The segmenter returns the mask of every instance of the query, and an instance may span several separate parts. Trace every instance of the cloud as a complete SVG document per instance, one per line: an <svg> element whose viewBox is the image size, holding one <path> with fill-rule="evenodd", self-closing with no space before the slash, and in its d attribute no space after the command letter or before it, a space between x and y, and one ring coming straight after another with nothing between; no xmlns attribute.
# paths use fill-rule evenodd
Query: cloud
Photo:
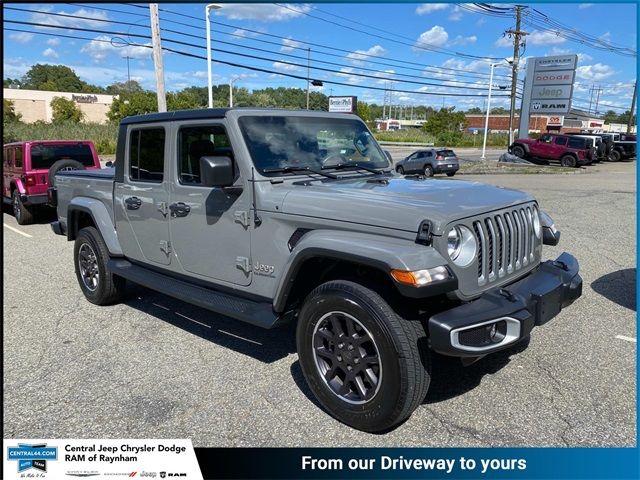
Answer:
<svg viewBox="0 0 640 480"><path fill-rule="evenodd" d="M423 15L431 13L435 11L445 10L445 9L449 8L449 4L443 3L425 3L427 4L422 4L417 7L415 13L418 15Z"/></svg>
<svg viewBox="0 0 640 480"><path fill-rule="evenodd" d="M277 61L277 62L272 63L272 66L277 69L288 71L299 71L300 69L299 67L285 63Z"/></svg>
<svg viewBox="0 0 640 480"><path fill-rule="evenodd" d="M71 16L66 17L51 15L49 12L53 13L53 7L42 7L40 8L48 13L32 13L31 18L33 22L46 24L52 26L64 26L70 28L76 27L89 28L101 27L105 28L106 23L100 20L109 20L107 13L101 11L82 8L72 11L59 10L54 13L69 15ZM34 27L40 29L47 29L47 27Z"/></svg>
<svg viewBox="0 0 640 480"><path fill-rule="evenodd" d="M266 32L260 30L256 31L251 31L240 28L238 28L231 33L232 36L248 38L255 37L259 36Z"/></svg>
<svg viewBox="0 0 640 480"><path fill-rule="evenodd" d="M267 22L287 21L305 14L311 10L312 6L308 4L299 5L295 4L289 8L282 6L271 4L239 4L223 4L221 9L214 11L216 16L224 16L233 20L251 20Z"/></svg>
<svg viewBox="0 0 640 480"><path fill-rule="evenodd" d="M296 49L303 48L303 44L294 40L290 38L286 38L282 39L282 46L280 50L280 51L285 52L290 52Z"/></svg>
<svg viewBox="0 0 640 480"><path fill-rule="evenodd" d="M460 6L456 5L449 16L448 19L452 21L458 21L462 19L463 14L463 10Z"/></svg>
<svg viewBox="0 0 640 480"><path fill-rule="evenodd" d="M595 5L592 3L582 3L584 4L579 4L578 8L581 9L585 9L590 8Z"/></svg>
<svg viewBox="0 0 640 480"><path fill-rule="evenodd" d="M436 25L429 30L422 33L417 40L416 45L412 48L415 50L420 50L420 47L426 47L430 46L441 47L447 43L449 38L448 34L444 28L440 26Z"/></svg>
<svg viewBox="0 0 640 480"><path fill-rule="evenodd" d="M453 46L456 45L466 45L475 43L477 41L477 37L474 35L467 37L463 37L459 35L449 44Z"/></svg>
<svg viewBox="0 0 640 480"><path fill-rule="evenodd" d="M366 50L356 50L350 53L346 57L355 65L361 65L364 61L368 60L370 56L378 57L383 55L387 52L381 45L376 45Z"/></svg>
<svg viewBox="0 0 640 480"><path fill-rule="evenodd" d="M528 45L544 46L561 44L566 42L566 39L560 36L555 33L546 31L544 32L536 31L532 31L525 39Z"/></svg>
<svg viewBox="0 0 640 480"><path fill-rule="evenodd" d="M46 44L52 47L58 46L61 43L59 39L55 38L52 38L47 40Z"/></svg>
<svg viewBox="0 0 640 480"><path fill-rule="evenodd" d="M577 67L576 72L576 78L583 79L583 80L600 81L609 77L616 73L614 69L611 66L599 63L591 65L586 65Z"/></svg>
<svg viewBox="0 0 640 480"><path fill-rule="evenodd" d="M58 58L58 54L57 53L54 49L50 48L48 48L42 52L42 54L44 57L51 58Z"/></svg>
<svg viewBox="0 0 640 480"><path fill-rule="evenodd" d="M354 69L350 67L344 67L340 69L340 73L336 73L335 75L342 78L346 79L346 83L354 85L360 83L364 81L364 77L359 77L353 74L354 73Z"/></svg>
<svg viewBox="0 0 640 480"><path fill-rule="evenodd" d="M128 45L120 47L112 44L111 41L112 37L104 35L96 36L92 41L85 44L80 51L90 56L95 63L100 63L111 54L116 54L121 57L126 56L137 59L145 59L150 57L152 52L151 49L143 46L136 46ZM151 42L145 45L151 46Z"/></svg>
<svg viewBox="0 0 640 480"><path fill-rule="evenodd" d="M34 38L34 34L25 32L21 32L19 33L13 33L9 35L9 38L14 41L18 43L24 44L29 42Z"/></svg>
<svg viewBox="0 0 640 480"><path fill-rule="evenodd" d="M510 38L506 36L501 36L494 44L494 46L498 47L507 48L509 47L513 48L513 40Z"/></svg>

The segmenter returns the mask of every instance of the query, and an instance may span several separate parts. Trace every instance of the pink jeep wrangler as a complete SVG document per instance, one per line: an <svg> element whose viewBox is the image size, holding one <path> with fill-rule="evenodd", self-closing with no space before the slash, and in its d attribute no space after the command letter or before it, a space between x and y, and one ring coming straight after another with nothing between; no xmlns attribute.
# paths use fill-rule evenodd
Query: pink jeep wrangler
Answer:
<svg viewBox="0 0 640 480"><path fill-rule="evenodd" d="M93 143L89 141L71 140L41 140L10 143L3 146L3 183L2 187L3 201L12 204L15 217L20 226L34 222L35 212L37 207L48 203L47 191L49 186L53 186L53 180L56 172L64 170L100 169L101 165Z"/></svg>

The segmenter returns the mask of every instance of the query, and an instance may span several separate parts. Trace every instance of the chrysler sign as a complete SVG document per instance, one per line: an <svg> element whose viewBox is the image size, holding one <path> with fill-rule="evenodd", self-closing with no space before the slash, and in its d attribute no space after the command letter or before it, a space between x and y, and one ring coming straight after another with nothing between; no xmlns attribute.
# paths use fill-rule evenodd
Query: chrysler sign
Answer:
<svg viewBox="0 0 640 480"><path fill-rule="evenodd" d="M563 70L575 70L577 61L577 55L563 55L561 56L557 56L537 58L535 60L535 70L538 72L542 71Z"/></svg>

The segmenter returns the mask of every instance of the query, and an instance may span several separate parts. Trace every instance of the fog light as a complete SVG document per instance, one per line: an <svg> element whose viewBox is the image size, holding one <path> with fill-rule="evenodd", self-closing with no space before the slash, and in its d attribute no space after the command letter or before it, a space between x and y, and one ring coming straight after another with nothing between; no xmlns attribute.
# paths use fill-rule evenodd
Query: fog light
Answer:
<svg viewBox="0 0 640 480"><path fill-rule="evenodd" d="M491 325L489 332L489 337L492 342L494 342L497 331L497 324L495 323Z"/></svg>

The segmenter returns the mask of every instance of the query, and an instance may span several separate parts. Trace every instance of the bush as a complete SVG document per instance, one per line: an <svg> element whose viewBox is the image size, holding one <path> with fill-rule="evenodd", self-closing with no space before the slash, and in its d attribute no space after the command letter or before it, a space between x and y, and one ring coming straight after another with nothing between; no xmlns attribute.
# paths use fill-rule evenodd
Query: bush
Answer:
<svg viewBox="0 0 640 480"><path fill-rule="evenodd" d="M77 123L81 122L84 117L83 113L73 101L62 97L54 97L50 104L52 108L52 122L56 124L68 122L73 122Z"/></svg>
<svg viewBox="0 0 640 480"><path fill-rule="evenodd" d="M16 114L14 104L11 100L3 99L3 126L10 122L19 122L22 116L20 113Z"/></svg>
<svg viewBox="0 0 640 480"><path fill-rule="evenodd" d="M43 122L38 122L31 124L15 122L5 125L3 132L3 143L7 143L15 141L36 140L92 140L96 146L99 155L115 154L118 125L104 125L100 124L67 122L56 124L51 124Z"/></svg>

